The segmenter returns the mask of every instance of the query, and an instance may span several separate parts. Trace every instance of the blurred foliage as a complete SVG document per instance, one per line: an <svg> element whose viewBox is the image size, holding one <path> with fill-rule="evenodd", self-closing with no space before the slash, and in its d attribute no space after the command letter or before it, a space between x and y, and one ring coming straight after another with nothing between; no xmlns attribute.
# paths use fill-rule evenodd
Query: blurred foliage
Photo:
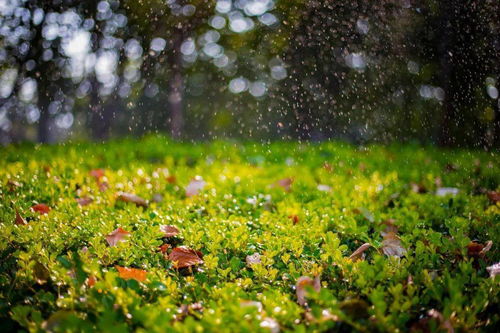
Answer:
<svg viewBox="0 0 500 333"><path fill-rule="evenodd" d="M138 1L6 0L0 6L0 141L4 143L31 140L50 142L74 138L106 139L111 136L140 135L150 132L170 132L173 137L188 139L232 138L321 140L336 138L358 143L367 142L415 141L452 146L498 147L500 139L499 93L500 53L500 3L494 0L404 0L363 1L275 0L146 0Z"/></svg>

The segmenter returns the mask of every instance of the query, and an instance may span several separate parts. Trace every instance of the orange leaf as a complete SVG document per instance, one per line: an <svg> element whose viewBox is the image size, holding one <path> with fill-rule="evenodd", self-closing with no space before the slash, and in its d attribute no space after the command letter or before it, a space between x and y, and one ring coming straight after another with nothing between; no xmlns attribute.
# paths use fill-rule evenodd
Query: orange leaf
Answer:
<svg viewBox="0 0 500 333"><path fill-rule="evenodd" d="M51 209L50 207L44 204L37 204L31 207L31 208L34 212L38 212L39 214L44 215L49 213Z"/></svg>
<svg viewBox="0 0 500 333"><path fill-rule="evenodd" d="M164 244L159 247L160 251L162 254L166 254L168 249L172 247L171 246L170 244Z"/></svg>
<svg viewBox="0 0 500 333"><path fill-rule="evenodd" d="M176 182L176 177L172 175L171 175L167 177L166 176L166 181L170 184L175 184Z"/></svg>
<svg viewBox="0 0 500 333"><path fill-rule="evenodd" d="M94 286L97 280L96 279L94 276L90 276L86 279L86 283L90 288Z"/></svg>
<svg viewBox="0 0 500 333"><path fill-rule="evenodd" d="M139 269L134 268L130 268L118 266L115 266L119 273L119 276L124 279L134 279L141 282L145 281L147 277L147 271Z"/></svg>
<svg viewBox="0 0 500 333"><path fill-rule="evenodd" d="M160 231L165 235L162 237L173 237L179 234L179 230L176 226L170 225L160 225Z"/></svg>
<svg viewBox="0 0 500 333"><path fill-rule="evenodd" d="M18 225L25 225L27 224L26 220L22 217L17 209L15 209L16 216L15 217L15 224Z"/></svg>
<svg viewBox="0 0 500 333"><path fill-rule="evenodd" d="M203 264L202 256L201 252L193 250L183 246L172 249L174 250L169 254L168 259L169 260L174 262L174 267L178 269L188 267L199 264Z"/></svg>
<svg viewBox="0 0 500 333"><path fill-rule="evenodd" d="M130 234L131 233L121 228L118 228L106 236L106 240L109 246L115 246L120 242L125 242L128 237L129 237Z"/></svg>
<svg viewBox="0 0 500 333"><path fill-rule="evenodd" d="M352 253L349 257L352 261L357 261L364 258L364 253L367 249L371 247L371 244L369 243L365 243L362 245Z"/></svg>
<svg viewBox="0 0 500 333"><path fill-rule="evenodd" d="M298 224L299 220L299 217L296 215L289 215L288 218L290 218L292 221L294 225Z"/></svg>
<svg viewBox="0 0 500 333"><path fill-rule="evenodd" d="M134 194L123 192L119 192L117 193L118 197L118 200L129 203L133 203L137 205L137 206L146 207L148 206L147 201L144 199Z"/></svg>
<svg viewBox="0 0 500 333"><path fill-rule="evenodd" d="M199 194L200 191L205 187L206 183L201 177L197 176L186 186L185 191L186 197L191 197Z"/></svg>
<svg viewBox="0 0 500 333"><path fill-rule="evenodd" d="M78 204L79 205L83 207L84 206L90 205L93 201L93 199L91 198L85 197L83 198L77 198L75 199Z"/></svg>

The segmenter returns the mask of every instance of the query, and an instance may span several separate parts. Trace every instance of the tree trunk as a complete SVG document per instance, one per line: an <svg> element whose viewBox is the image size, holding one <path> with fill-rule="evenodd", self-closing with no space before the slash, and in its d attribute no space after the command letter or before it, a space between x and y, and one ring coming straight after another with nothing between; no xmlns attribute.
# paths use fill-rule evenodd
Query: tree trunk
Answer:
<svg viewBox="0 0 500 333"><path fill-rule="evenodd" d="M103 141L109 138L112 118L113 118L114 108L113 104L117 103L115 95L109 98L112 99L105 102L100 98L98 91L98 84L96 80L94 80L92 90L90 97L90 103L89 108L91 112L90 123L92 138L97 141Z"/></svg>
<svg viewBox="0 0 500 333"><path fill-rule="evenodd" d="M172 44L172 51L168 59L170 67L170 76L168 86L169 91L168 94L168 106L170 113L170 123L171 135L173 139L180 139L183 129L183 108L184 86L184 82L182 68L182 55L180 50L183 40L183 32L179 29L174 34Z"/></svg>
<svg viewBox="0 0 500 333"><path fill-rule="evenodd" d="M50 130L51 132L51 121L49 112L49 108L51 101L51 95L50 91L51 89L49 80L45 79L47 73L42 73L42 79L38 81L38 104L40 115L38 122L38 143L50 143L52 140Z"/></svg>

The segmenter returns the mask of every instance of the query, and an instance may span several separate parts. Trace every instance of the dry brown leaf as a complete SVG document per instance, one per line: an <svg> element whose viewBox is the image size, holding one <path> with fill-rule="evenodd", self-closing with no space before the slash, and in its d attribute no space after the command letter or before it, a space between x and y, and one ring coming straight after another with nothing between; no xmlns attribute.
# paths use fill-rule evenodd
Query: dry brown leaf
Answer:
<svg viewBox="0 0 500 333"><path fill-rule="evenodd" d="M476 242L470 242L467 246L467 253L469 257L478 258L482 258L491 248L493 244L494 243L490 240L485 243L484 245Z"/></svg>
<svg viewBox="0 0 500 333"><path fill-rule="evenodd" d="M185 189L185 193L186 197L191 197L199 194L199 193L206 185L206 183L201 177L197 176L187 185Z"/></svg>
<svg viewBox="0 0 500 333"><path fill-rule="evenodd" d="M168 256L168 260L172 261L175 269L183 268L193 266L199 264L203 264L202 256L201 252L193 250L183 246L172 249L172 252Z"/></svg>
<svg viewBox="0 0 500 333"><path fill-rule="evenodd" d="M395 234L397 234L398 230L398 228L395 224L396 221L393 219L388 219L382 222L381 221L381 225L384 225L385 227L381 234L383 237L387 234L391 232Z"/></svg>
<svg viewBox="0 0 500 333"><path fill-rule="evenodd" d="M179 230L176 226L170 225L160 225L160 230L163 234L163 237L173 237L179 234Z"/></svg>
<svg viewBox="0 0 500 333"><path fill-rule="evenodd" d="M120 242L125 242L130 235L130 232L127 231L119 227L112 232L106 236L106 240L109 246L115 246Z"/></svg>
<svg viewBox="0 0 500 333"><path fill-rule="evenodd" d="M129 193L125 192L118 192L117 195L117 199L128 203L133 203L139 206L146 208L148 204L146 200L134 194Z"/></svg>
<svg viewBox="0 0 500 333"><path fill-rule="evenodd" d="M491 203L493 204L497 204L500 200L500 192L494 191L489 191L488 193L487 191L487 196Z"/></svg>
<svg viewBox="0 0 500 333"><path fill-rule="evenodd" d="M296 294L298 303L302 306L308 305L307 304L306 300L307 294L307 289L308 287L312 287L316 292L319 292L321 288L321 283L319 277L320 276L315 276L315 278L313 279L307 276L303 276L299 278L298 279L296 285Z"/></svg>
<svg viewBox="0 0 500 333"><path fill-rule="evenodd" d="M147 277L147 271L139 269L134 268L130 268L118 266L115 266L119 273L119 276L124 279L134 279L141 282L145 281Z"/></svg>
<svg viewBox="0 0 500 333"><path fill-rule="evenodd" d="M166 254L169 248L171 248L171 245L169 244L164 244L159 247L160 251L162 254Z"/></svg>
<svg viewBox="0 0 500 333"><path fill-rule="evenodd" d="M48 206L44 204L37 204L31 207L32 211L36 212L42 215L48 214L50 212L51 208Z"/></svg>
<svg viewBox="0 0 500 333"><path fill-rule="evenodd" d="M362 245L352 253L349 257L352 261L356 261L364 259L364 253L367 249L371 247L371 244L369 243L365 243Z"/></svg>
<svg viewBox="0 0 500 333"><path fill-rule="evenodd" d="M289 215L288 218L290 218L292 221L294 225L298 224L300 220L298 216L296 215Z"/></svg>
<svg viewBox="0 0 500 333"><path fill-rule="evenodd" d="M390 256L398 257L402 257L406 254L406 250L402 245L400 238L393 232L388 232L390 233L386 233L383 237L382 246L382 250L385 255Z"/></svg>
<svg viewBox="0 0 500 333"><path fill-rule="evenodd" d="M17 209L15 209L15 224L18 225L27 225L27 223L26 221L21 215Z"/></svg>

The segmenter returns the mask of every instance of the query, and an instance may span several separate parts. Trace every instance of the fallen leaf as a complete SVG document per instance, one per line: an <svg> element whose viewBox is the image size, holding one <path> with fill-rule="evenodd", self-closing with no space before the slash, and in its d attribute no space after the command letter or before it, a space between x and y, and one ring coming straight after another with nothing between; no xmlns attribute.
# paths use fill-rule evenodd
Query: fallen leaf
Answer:
<svg viewBox="0 0 500 333"><path fill-rule="evenodd" d="M428 310L427 316L421 319L411 327L410 332L431 332L433 327L439 328L438 332L445 331L448 333L453 333L454 329L449 319L444 319L443 315L438 311L434 309ZM435 321L435 325L431 325L431 321Z"/></svg>
<svg viewBox="0 0 500 333"><path fill-rule="evenodd" d="M17 209L15 209L15 215L16 213L15 220L15 224L18 225L27 225L27 224L26 220L22 217Z"/></svg>
<svg viewBox="0 0 500 333"><path fill-rule="evenodd" d="M367 249L371 247L371 244L369 243L365 243L362 245L352 253L349 257L352 261L356 261L364 259L364 253Z"/></svg>
<svg viewBox="0 0 500 333"><path fill-rule="evenodd" d="M170 225L160 225L160 231L164 234L163 237L173 237L179 234L179 230L176 226Z"/></svg>
<svg viewBox="0 0 500 333"><path fill-rule="evenodd" d="M263 319L260 324L260 327L268 329L271 333L278 333L280 332L280 328L279 324L275 319L268 317L267 317Z"/></svg>
<svg viewBox="0 0 500 333"><path fill-rule="evenodd" d="M315 290L313 291L319 292L321 288L321 283L319 277L320 276L315 276L315 278L313 279L307 276L303 276L297 279L296 288L296 294L299 305L303 306L307 305L306 299L307 295L307 288L311 287Z"/></svg>
<svg viewBox="0 0 500 333"><path fill-rule="evenodd" d="M382 246L382 250L385 255L390 256L401 257L405 255L407 250L403 247L399 237L393 232L388 232L390 233L386 233L383 237Z"/></svg>
<svg viewBox="0 0 500 333"><path fill-rule="evenodd" d="M166 176L166 181L170 184L175 184L176 182L176 177L172 175L171 175L167 177Z"/></svg>
<svg viewBox="0 0 500 333"><path fill-rule="evenodd" d="M106 182L100 182L99 180L98 184L99 190L100 192L104 192L109 188L109 184Z"/></svg>
<svg viewBox="0 0 500 333"><path fill-rule="evenodd" d="M491 278L493 278L498 275L500 275L500 262L498 262L493 265L486 268L489 273Z"/></svg>
<svg viewBox="0 0 500 333"><path fill-rule="evenodd" d="M171 245L169 244L164 244L159 247L160 251L162 254L166 254L169 248L171 248Z"/></svg>
<svg viewBox="0 0 500 333"><path fill-rule="evenodd" d="M283 188L286 192L288 192L292 189L291 188L292 183L293 185L294 179L290 178L286 178L279 180L273 184L273 187L279 187Z"/></svg>
<svg viewBox="0 0 500 333"><path fill-rule="evenodd" d="M118 266L115 266L119 273L119 276L124 279L134 279L141 282L145 281L147 277L147 271L139 269L134 268L130 268Z"/></svg>
<svg viewBox="0 0 500 333"><path fill-rule="evenodd" d="M146 200L134 194L123 192L118 192L117 195L117 199L128 203L133 203L139 206L146 208L148 205Z"/></svg>
<svg viewBox="0 0 500 333"><path fill-rule="evenodd" d="M106 240L109 246L115 246L120 242L125 242L128 237L130 236L130 232L127 231L119 227L112 232L106 236Z"/></svg>
<svg viewBox="0 0 500 333"><path fill-rule="evenodd" d="M95 277L94 276L90 276L86 279L86 283L89 288L93 287L97 281Z"/></svg>
<svg viewBox="0 0 500 333"><path fill-rule="evenodd" d="M201 252L193 250L183 246L179 247L175 247L172 251L168 256L168 260L175 262L173 263L174 267L178 269L193 266L199 264L203 264L202 256Z"/></svg>
<svg viewBox="0 0 500 333"><path fill-rule="evenodd" d="M498 203L500 200L500 192L494 191L489 191L488 193L487 191L487 196L491 203L494 204Z"/></svg>
<svg viewBox="0 0 500 333"><path fill-rule="evenodd" d="M200 191L205 187L206 183L201 177L197 176L186 186L185 191L186 197L191 197L199 194Z"/></svg>
<svg viewBox="0 0 500 333"><path fill-rule="evenodd" d="M441 187L436 190L436 195L440 197L448 196L448 195L452 196L456 196L459 192L459 190L458 188L448 187Z"/></svg>
<svg viewBox="0 0 500 333"><path fill-rule="evenodd" d="M93 199L91 198L85 197L83 198L76 198L76 202L79 203L77 204L83 207L84 206L90 205L93 201Z"/></svg>
<svg viewBox="0 0 500 333"><path fill-rule="evenodd" d="M261 262L261 257L259 253L254 253L254 254L246 256L246 264L249 266L251 266L255 264L260 264Z"/></svg>
<svg viewBox="0 0 500 333"><path fill-rule="evenodd" d="M89 174L93 177L94 177L96 181L99 181L103 176L104 178L105 173L103 169L94 169L89 172Z"/></svg>
<svg viewBox="0 0 500 333"><path fill-rule="evenodd" d="M32 211L37 212L42 215L48 214L50 212L51 208L48 206L44 204L37 204L31 207Z"/></svg>
<svg viewBox="0 0 500 333"><path fill-rule="evenodd" d="M288 218L290 218L295 226L297 224L299 223L299 217L296 215L289 215Z"/></svg>
<svg viewBox="0 0 500 333"><path fill-rule="evenodd" d="M493 244L492 240L488 241L484 245L480 243L474 242L470 242L467 246L467 253L469 257L477 258L482 257L490 250Z"/></svg>

